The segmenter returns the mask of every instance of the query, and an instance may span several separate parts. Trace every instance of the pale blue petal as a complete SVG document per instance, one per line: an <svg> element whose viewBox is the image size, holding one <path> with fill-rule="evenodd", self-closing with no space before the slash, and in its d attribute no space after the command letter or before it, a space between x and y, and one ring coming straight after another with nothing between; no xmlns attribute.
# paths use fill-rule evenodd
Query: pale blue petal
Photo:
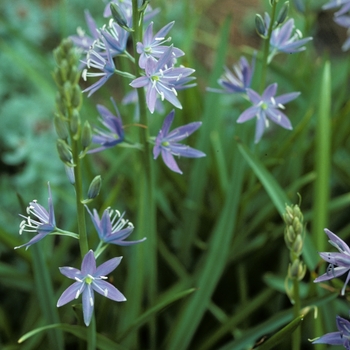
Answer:
<svg viewBox="0 0 350 350"><path fill-rule="evenodd" d="M148 85L149 83L150 85L150 81L149 77L143 76L144 77L140 77L133 80L129 85L133 87L134 88L140 88Z"/></svg>
<svg viewBox="0 0 350 350"><path fill-rule="evenodd" d="M163 161L169 169L177 173L182 174L182 172L179 168L173 156L169 151L162 149L161 153Z"/></svg>
<svg viewBox="0 0 350 350"><path fill-rule="evenodd" d="M325 281L330 280L334 278L336 278L342 275L348 271L350 269L347 267L332 267L328 269L327 272L320 276L315 279L314 282L316 283Z"/></svg>
<svg viewBox="0 0 350 350"><path fill-rule="evenodd" d="M59 299L57 303L57 307L58 307L62 306L75 299L78 291L79 291L82 286L82 283L80 282L75 282L64 291Z"/></svg>
<svg viewBox="0 0 350 350"><path fill-rule="evenodd" d="M265 90L262 96L262 98L264 101L268 101L272 99L271 98L275 96L277 89L277 83L272 83L274 84L269 85Z"/></svg>
<svg viewBox="0 0 350 350"><path fill-rule="evenodd" d="M175 155L176 155L189 158L198 158L206 156L206 154L189 146L180 144L170 144L169 146L172 154Z"/></svg>
<svg viewBox="0 0 350 350"><path fill-rule="evenodd" d="M266 118L264 113L260 113L260 114L257 119L256 125L255 138L254 142L257 143L259 142L265 130L266 126Z"/></svg>
<svg viewBox="0 0 350 350"><path fill-rule="evenodd" d="M96 263L93 251L91 250L89 250L84 257L81 266L81 272L83 276L85 276L89 274L93 276L96 270Z"/></svg>
<svg viewBox="0 0 350 350"><path fill-rule="evenodd" d="M166 139L170 142L177 142L182 140L190 135L198 129L202 124L202 122L193 122L177 128L173 130L167 135Z"/></svg>
<svg viewBox="0 0 350 350"><path fill-rule="evenodd" d="M326 233L330 240L329 242L334 246L341 252L347 253L350 257L350 250L347 244L340 238L331 231L328 229L324 229L325 233Z"/></svg>
<svg viewBox="0 0 350 350"><path fill-rule="evenodd" d="M120 263L122 259L122 257L115 257L105 262L99 266L97 268L93 276L96 277L106 276L107 275L115 269Z"/></svg>
<svg viewBox="0 0 350 350"><path fill-rule="evenodd" d="M243 123L253 118L259 113L260 109L259 107L253 106L251 107L250 107L241 114L237 120L237 123Z"/></svg>
<svg viewBox="0 0 350 350"><path fill-rule="evenodd" d="M289 93L281 95L277 97L275 97L275 102L278 104L282 104L282 105L291 101L297 98L300 94L300 92L291 92L293 93Z"/></svg>
<svg viewBox="0 0 350 350"><path fill-rule="evenodd" d="M265 110L266 115L268 116L270 120L271 120L282 127L289 130L293 129L290 121L286 115L284 113L277 109L273 108L268 108L270 109Z"/></svg>
<svg viewBox="0 0 350 350"><path fill-rule="evenodd" d="M95 280L92 285L92 287L95 291L104 296L110 299L118 302L122 302L127 300L123 294L115 287L111 284L103 280Z"/></svg>
<svg viewBox="0 0 350 350"><path fill-rule="evenodd" d="M317 339L312 342L312 344L320 344L339 345L343 345L343 339L340 332L333 332L324 335Z"/></svg>
<svg viewBox="0 0 350 350"><path fill-rule="evenodd" d="M84 322L86 326L89 326L92 316L94 308L94 294L91 285L86 285L86 287L83 293L82 297L83 311Z"/></svg>
<svg viewBox="0 0 350 350"><path fill-rule="evenodd" d="M60 272L65 276L71 279L76 279L76 277L80 279L82 279L83 278L80 270L77 269L72 267L59 267Z"/></svg>

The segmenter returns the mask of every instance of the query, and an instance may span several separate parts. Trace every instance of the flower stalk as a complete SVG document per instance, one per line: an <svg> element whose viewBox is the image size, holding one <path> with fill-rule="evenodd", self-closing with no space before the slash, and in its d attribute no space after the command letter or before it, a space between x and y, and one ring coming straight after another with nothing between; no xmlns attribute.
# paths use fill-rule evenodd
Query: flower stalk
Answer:
<svg viewBox="0 0 350 350"><path fill-rule="evenodd" d="M294 205L292 206L287 206L284 216L284 220L286 224L285 232L284 236L286 245L290 252L290 259L291 263L289 264L288 273L286 277L285 284L286 292L293 306L293 312L294 320L300 316L301 305L299 287L299 283L303 278L306 272L306 267L300 259L302 253L304 236L303 235L303 216L298 205ZM301 330L299 326L293 333L292 340L292 350L300 350L301 340ZM293 285L289 285L291 281Z"/></svg>
<svg viewBox="0 0 350 350"><path fill-rule="evenodd" d="M264 44L263 54L262 67L260 78L260 84L259 91L262 93L265 88L266 84L266 80L268 61L269 54L270 48L270 41L274 25L274 22L276 13L277 1L273 1L272 3L271 18L268 29L266 38Z"/></svg>

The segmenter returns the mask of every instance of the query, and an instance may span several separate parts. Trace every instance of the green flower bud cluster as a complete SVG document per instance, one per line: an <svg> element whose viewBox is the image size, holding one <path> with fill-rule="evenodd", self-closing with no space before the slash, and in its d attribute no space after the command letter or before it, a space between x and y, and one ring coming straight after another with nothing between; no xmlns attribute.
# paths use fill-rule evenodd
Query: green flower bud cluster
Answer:
<svg viewBox="0 0 350 350"><path fill-rule="evenodd" d="M301 211L298 205L293 205L291 206L286 206L286 210L283 216L286 226L284 234L285 243L290 252L290 263L288 268L288 272L285 281L285 286L286 292L288 296L292 303L294 303L295 297L295 284L291 281L300 281L304 278L306 271L306 265L299 259L302 253L304 241L303 222L303 216Z"/></svg>
<svg viewBox="0 0 350 350"><path fill-rule="evenodd" d="M57 149L61 160L68 166L74 166L71 154L72 152L69 137L72 142L81 140L80 143L81 149L80 158L85 155L92 141L92 136L91 127L87 121L81 129L80 109L82 104L82 93L78 83L81 75L81 73L78 68L79 59L75 47L70 39L64 39L58 47L54 51L54 56L57 66L53 74L54 79L58 87L58 92L56 98L56 105L57 111L54 118L54 124L59 139L57 143Z"/></svg>
<svg viewBox="0 0 350 350"><path fill-rule="evenodd" d="M291 252L292 259L297 258L301 255L303 246L303 239L304 241L303 232L303 216L300 209L298 205L292 206L286 206L286 211L283 216L286 226L284 236L285 242L288 248Z"/></svg>

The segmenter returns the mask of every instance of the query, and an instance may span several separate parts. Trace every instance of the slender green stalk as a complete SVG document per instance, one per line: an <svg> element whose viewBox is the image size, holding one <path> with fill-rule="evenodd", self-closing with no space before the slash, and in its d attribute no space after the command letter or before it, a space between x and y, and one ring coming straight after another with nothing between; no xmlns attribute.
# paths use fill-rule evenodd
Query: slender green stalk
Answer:
<svg viewBox="0 0 350 350"><path fill-rule="evenodd" d="M293 312L294 319L297 319L300 315L300 311L301 305L300 301L299 288L299 282L297 278L295 278L293 282L294 299ZM292 334L292 350L300 350L301 338L301 327L297 327L293 333Z"/></svg>
<svg viewBox="0 0 350 350"><path fill-rule="evenodd" d="M95 316L93 313L90 324L87 331L87 340L88 346L87 350L95 350L96 348L96 325Z"/></svg>
<svg viewBox="0 0 350 350"><path fill-rule="evenodd" d="M84 205L80 202L83 200L82 185L82 181L81 162L79 158L79 146L77 141L72 137L72 149L73 161L75 165L74 170L75 181L76 201L77 219L78 223L79 243L81 255L83 258L89 250L88 245L86 229L85 210Z"/></svg>
<svg viewBox="0 0 350 350"><path fill-rule="evenodd" d="M313 218L312 231L313 241L318 251L326 251L327 236L322 232L327 225L329 212L329 187L330 175L331 153L330 149L331 141L331 125L330 120L331 92L331 75L330 62L326 61L323 68L322 78L319 96L319 109L317 114L316 141L315 173L317 174L314 189ZM319 336L319 334L324 334L324 326L320 317L315 320L315 336ZM325 345L320 344L319 349L326 349Z"/></svg>
<svg viewBox="0 0 350 350"><path fill-rule="evenodd" d="M330 110L331 100L331 78L330 63L327 61L324 66L323 71L320 92L319 107L317 115L315 147L316 147L315 168L315 172L317 175L314 188L313 220L312 229L312 234L314 242L318 251L324 251L326 248L327 237L323 232L324 228L327 227L328 217L329 189L331 153L330 149L331 135Z"/></svg>
<svg viewBox="0 0 350 350"><path fill-rule="evenodd" d="M260 78L260 87L259 91L262 92L264 91L266 83L267 68L268 64L268 60L270 45L270 41L273 28L276 11L277 4L276 1L273 1L272 8L270 24L268 29L267 38L265 39L264 46L263 54L262 67Z"/></svg>
<svg viewBox="0 0 350 350"><path fill-rule="evenodd" d="M138 170L135 186L138 190L138 211L137 230L138 234L147 237L147 241L138 247L129 264L129 277L127 283L127 291L130 301L127 306L127 309L122 327L127 328L141 312L141 305L146 297L148 305L153 305L156 299L157 261L157 251L155 221L154 177L153 164L151 157L151 148L149 142L149 133L146 101L144 89L137 89L140 118L140 122L144 127L140 129L140 143L144 146L143 150L140 154L139 162L141 165ZM135 69L134 73L136 77L141 76L141 72L138 66L139 55L136 50L136 43L142 41L143 29L143 12L138 10L137 0L132 0L133 12L133 43L135 62ZM153 316L150 322L150 332L151 348L155 349L156 332L155 319ZM137 337L134 335L124 340L125 344L130 348L138 348ZM147 284L144 277L147 276Z"/></svg>

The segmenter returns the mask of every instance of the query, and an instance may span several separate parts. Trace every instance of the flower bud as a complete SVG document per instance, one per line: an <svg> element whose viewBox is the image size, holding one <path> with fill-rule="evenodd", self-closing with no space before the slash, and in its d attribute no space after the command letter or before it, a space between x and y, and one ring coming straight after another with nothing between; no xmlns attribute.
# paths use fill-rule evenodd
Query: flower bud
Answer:
<svg viewBox="0 0 350 350"><path fill-rule="evenodd" d="M74 65L73 65L69 73L69 77L68 78L72 85L77 85L81 75L81 71L77 69L78 68Z"/></svg>
<svg viewBox="0 0 350 350"><path fill-rule="evenodd" d="M97 197L99 193L101 188L102 180L100 175L97 175L92 181L89 187L88 194L88 199L93 199Z"/></svg>
<svg viewBox="0 0 350 350"><path fill-rule="evenodd" d="M258 35L264 39L266 39L266 30L265 23L263 19L260 14L256 14L255 19L255 24L256 30Z"/></svg>
<svg viewBox="0 0 350 350"><path fill-rule="evenodd" d="M64 51L65 55L67 56L72 48L74 47L73 44L72 40L68 38L64 38L66 39L63 39L60 46L61 46L63 51Z"/></svg>
<svg viewBox="0 0 350 350"><path fill-rule="evenodd" d="M293 3L297 10L301 13L305 13L305 5L303 0L293 0Z"/></svg>
<svg viewBox="0 0 350 350"><path fill-rule="evenodd" d="M296 256L300 256L302 252L303 246L303 237L302 239L301 235L297 235L297 236L294 242L293 241L292 251Z"/></svg>
<svg viewBox="0 0 350 350"><path fill-rule="evenodd" d="M76 141L79 137L80 125L81 124L80 117L79 113L77 109L74 109L71 116L70 121L70 129L73 135L73 137Z"/></svg>
<svg viewBox="0 0 350 350"><path fill-rule="evenodd" d="M59 138L64 140L68 139L69 135L69 134L66 123L64 120L57 115L54 118L54 124L56 132Z"/></svg>
<svg viewBox="0 0 350 350"><path fill-rule="evenodd" d="M69 67L68 68L68 63L66 59L64 57L61 61L60 66L59 64L59 69L62 81L65 82L67 80Z"/></svg>
<svg viewBox="0 0 350 350"><path fill-rule="evenodd" d="M71 98L71 106L74 108L80 108L80 107L82 103L82 93L80 88L79 85L74 85L74 86L71 93L72 93Z"/></svg>
<svg viewBox="0 0 350 350"><path fill-rule="evenodd" d="M68 108L69 106L70 108L70 104L72 93L72 83L71 85L70 81L65 81L64 85L63 86L63 97L65 102Z"/></svg>
<svg viewBox="0 0 350 350"><path fill-rule="evenodd" d="M62 97L60 93L57 93L56 96L56 105L57 111L58 111L60 115L65 116L66 112L66 107L63 100L62 101Z"/></svg>
<svg viewBox="0 0 350 350"><path fill-rule="evenodd" d="M277 16L277 25L284 23L288 15L289 6L289 2L287 1L286 1L280 10Z"/></svg>
<svg viewBox="0 0 350 350"><path fill-rule="evenodd" d="M64 55L60 46L53 50L54 59L59 66L61 62L64 56Z"/></svg>
<svg viewBox="0 0 350 350"><path fill-rule="evenodd" d="M69 181L73 186L75 184L75 180L74 169L72 165L68 166L66 162L65 165L65 171Z"/></svg>
<svg viewBox="0 0 350 350"><path fill-rule="evenodd" d="M117 23L118 25L127 31L133 31L128 27L126 17L125 19L124 13L120 10L119 6L115 3L111 2L110 5L111 13L113 18Z"/></svg>
<svg viewBox="0 0 350 350"><path fill-rule="evenodd" d="M82 131L82 135L81 139L83 150L84 150L89 147L92 141L92 132L91 127L88 121L85 121Z"/></svg>
<svg viewBox="0 0 350 350"><path fill-rule="evenodd" d="M58 153L61 160L65 163L71 163L72 159L72 157L70 149L68 145L64 140L60 139L58 139L56 144Z"/></svg>
<svg viewBox="0 0 350 350"><path fill-rule="evenodd" d="M54 70L53 77L58 87L59 85L59 87L63 86L64 82L62 78L61 72L59 68L57 66Z"/></svg>

